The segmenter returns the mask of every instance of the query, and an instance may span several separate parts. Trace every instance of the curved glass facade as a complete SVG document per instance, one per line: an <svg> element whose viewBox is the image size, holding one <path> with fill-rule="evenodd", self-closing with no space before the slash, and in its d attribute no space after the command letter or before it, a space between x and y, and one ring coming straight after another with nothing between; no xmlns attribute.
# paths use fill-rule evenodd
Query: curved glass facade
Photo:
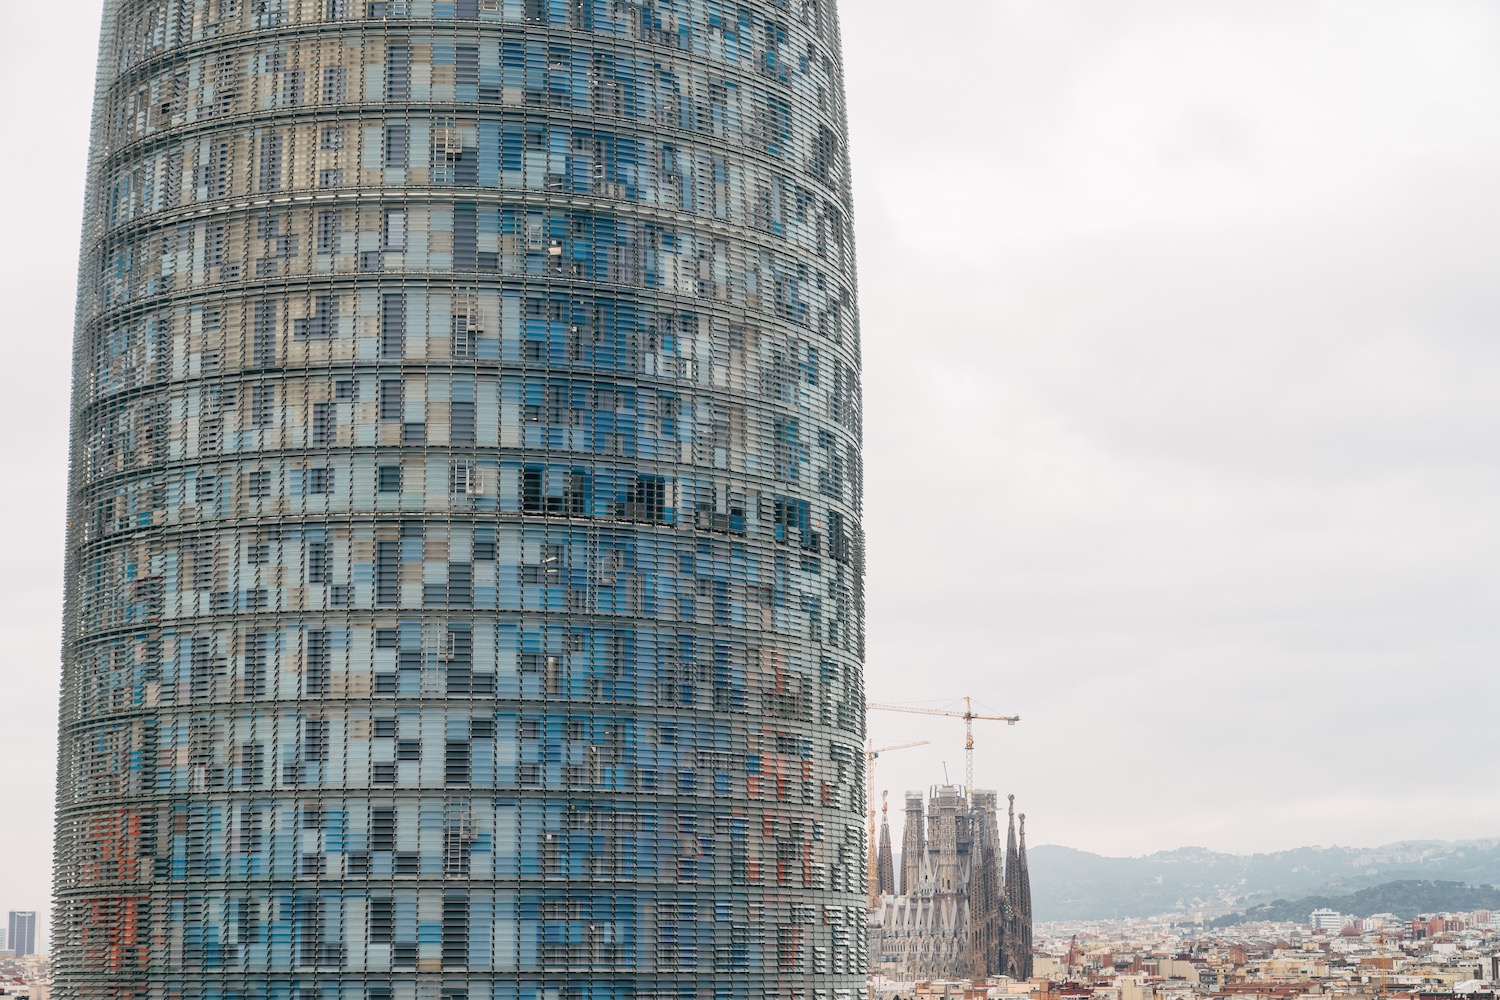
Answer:
<svg viewBox="0 0 1500 1000"><path fill-rule="evenodd" d="M531 1000L854 996L865 971L859 342L839 50L833 0L107 0L76 346L54 954L61 996L201 1000Z"/></svg>

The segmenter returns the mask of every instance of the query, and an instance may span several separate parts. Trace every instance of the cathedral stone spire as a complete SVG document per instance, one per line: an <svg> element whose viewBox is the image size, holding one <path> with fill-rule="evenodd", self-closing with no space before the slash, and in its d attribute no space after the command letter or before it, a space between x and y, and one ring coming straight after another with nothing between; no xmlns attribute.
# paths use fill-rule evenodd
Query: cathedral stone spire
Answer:
<svg viewBox="0 0 1500 1000"><path fill-rule="evenodd" d="M1019 948L1022 935L1021 888L1023 877L1020 865L1021 857L1018 846L1014 797L1013 793L1009 798L1009 818L1005 859L1004 896L1005 900L1002 974L1014 978L1025 978L1018 975L1022 961Z"/></svg>
<svg viewBox="0 0 1500 1000"><path fill-rule="evenodd" d="M1014 794L1008 796L1009 804L1009 819L1004 863L1005 869L1004 888L1007 905L1012 915L1019 914L1019 889L1021 874L1019 865L1020 857L1018 848Z"/></svg>
<svg viewBox="0 0 1500 1000"><path fill-rule="evenodd" d="M876 884L875 889L877 898L895 894L895 878L888 810L887 793L882 792L882 813L876 871Z"/></svg>
<svg viewBox="0 0 1500 1000"><path fill-rule="evenodd" d="M1017 939L1015 945L1017 962L1014 978L1021 979L1030 978L1033 973L1032 947L1033 943L1033 921L1031 891L1026 851L1025 813L1019 815L1020 825L1018 852L1018 865L1020 876L1020 884L1018 890L1019 910L1016 920Z"/></svg>
<svg viewBox="0 0 1500 1000"><path fill-rule="evenodd" d="M902 865L900 891L904 896L917 893L921 884L921 875L926 853L924 802L921 792L907 792L905 802L905 820L903 836Z"/></svg>

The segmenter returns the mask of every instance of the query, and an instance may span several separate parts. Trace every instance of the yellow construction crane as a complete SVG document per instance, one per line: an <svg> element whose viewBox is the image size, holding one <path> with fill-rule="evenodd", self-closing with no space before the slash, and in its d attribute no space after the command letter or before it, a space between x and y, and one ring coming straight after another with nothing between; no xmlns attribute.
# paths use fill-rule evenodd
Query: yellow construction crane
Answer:
<svg viewBox="0 0 1500 1000"><path fill-rule="evenodd" d="M1378 971L1378 981L1377 1000L1384 1000L1386 995L1387 973L1387 964L1386 937L1383 926L1379 936L1380 950L1380 955Z"/></svg>
<svg viewBox="0 0 1500 1000"><path fill-rule="evenodd" d="M873 747L873 741L867 741L867 747L865 751L867 784L867 800L869 832L867 858L868 892L870 906L873 907L878 901L876 881L877 871L877 857L874 794L875 786L874 774L876 761L882 753L921 746L929 745L930 741L921 740L876 748Z"/></svg>
<svg viewBox="0 0 1500 1000"><path fill-rule="evenodd" d="M960 718L965 721L966 731L966 788L972 793L974 786L973 759L974 746L973 727L972 723L977 720L986 721L1003 721L1013 726L1020 721L1020 716L992 716L976 714L973 710L973 698L964 696L965 710L961 711L902 705L867 703L867 709L872 710Z"/></svg>

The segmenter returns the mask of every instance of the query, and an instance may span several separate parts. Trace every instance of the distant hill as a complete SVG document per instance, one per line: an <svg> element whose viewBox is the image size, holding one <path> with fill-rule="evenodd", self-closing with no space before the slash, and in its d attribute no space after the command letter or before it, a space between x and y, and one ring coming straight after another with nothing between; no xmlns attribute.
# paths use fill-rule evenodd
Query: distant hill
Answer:
<svg viewBox="0 0 1500 1000"><path fill-rule="evenodd" d="M1441 880L1469 886L1500 885L1500 838L1478 842L1408 841L1375 848L1307 847L1279 852L1248 855L1225 854L1191 847L1134 858L1108 857L1060 846L1042 845L1028 849L1036 918L1041 921L1098 919L1180 913L1186 919L1214 918L1263 904L1314 896L1339 897L1392 882Z"/></svg>
<svg viewBox="0 0 1500 1000"><path fill-rule="evenodd" d="M1411 919L1423 914L1468 911L1476 909L1500 909L1500 891L1491 885L1471 886L1459 882L1402 880L1383 884L1340 896L1311 896L1293 901L1280 900L1252 907L1242 913L1229 914L1211 921L1210 926L1225 927L1252 921L1305 921L1314 909L1329 908L1349 916L1363 917L1378 913L1392 913L1402 919Z"/></svg>

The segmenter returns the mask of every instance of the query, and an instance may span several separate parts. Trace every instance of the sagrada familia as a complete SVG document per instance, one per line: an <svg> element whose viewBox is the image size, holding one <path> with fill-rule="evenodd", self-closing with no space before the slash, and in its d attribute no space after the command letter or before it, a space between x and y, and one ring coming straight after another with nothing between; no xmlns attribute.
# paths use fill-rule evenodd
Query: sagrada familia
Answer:
<svg viewBox="0 0 1500 1000"><path fill-rule="evenodd" d="M987 979L1001 975L1022 981L1032 975L1032 905L1026 857L1024 813L1020 818L1019 839L1013 795L1009 797L1009 824L1003 856L999 839L997 794L992 791L967 791L960 786L946 785L933 788L925 808L921 792L907 792L898 892L888 815L883 815L870 908L870 948L874 973L899 981L951 978Z"/></svg>

